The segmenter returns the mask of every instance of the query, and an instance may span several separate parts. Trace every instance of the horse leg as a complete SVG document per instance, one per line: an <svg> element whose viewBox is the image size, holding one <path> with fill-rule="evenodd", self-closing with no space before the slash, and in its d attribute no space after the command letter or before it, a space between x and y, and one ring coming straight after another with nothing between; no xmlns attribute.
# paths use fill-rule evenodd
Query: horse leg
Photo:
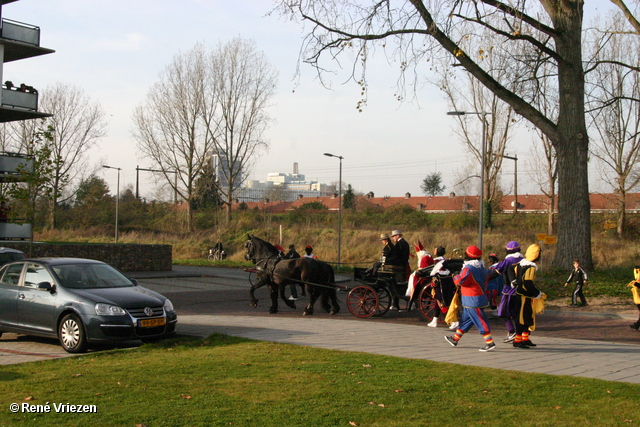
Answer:
<svg viewBox="0 0 640 427"><path fill-rule="evenodd" d="M331 307L329 304L329 298L328 294L327 289L322 289L321 294L321 305L324 311L328 313L332 312L331 311Z"/></svg>
<svg viewBox="0 0 640 427"><path fill-rule="evenodd" d="M250 295L250 305L255 308L258 305L258 301L255 297L255 290L258 289L266 284L266 282L262 280L258 280L255 284L251 286L249 291Z"/></svg>
<svg viewBox="0 0 640 427"><path fill-rule="evenodd" d="M338 313L340 309L339 303L337 297L337 293L335 289L328 291L332 305L332 309L329 313L330 315L334 315Z"/></svg>
<svg viewBox="0 0 640 427"><path fill-rule="evenodd" d="M285 289L286 285L284 284L280 284L279 286L279 290L280 296L286 305L291 308L295 309L297 308L295 302L292 300L287 299L285 296Z"/></svg>
<svg viewBox="0 0 640 427"><path fill-rule="evenodd" d="M313 315L314 311L314 305L318 297L318 293L315 287L309 286L308 289L309 298L309 302L303 314L304 315Z"/></svg>
<svg viewBox="0 0 640 427"><path fill-rule="evenodd" d="M273 284L271 284L270 286L269 284L270 293L272 304L269 311L270 314L276 314L278 311L278 302L277 285Z"/></svg>

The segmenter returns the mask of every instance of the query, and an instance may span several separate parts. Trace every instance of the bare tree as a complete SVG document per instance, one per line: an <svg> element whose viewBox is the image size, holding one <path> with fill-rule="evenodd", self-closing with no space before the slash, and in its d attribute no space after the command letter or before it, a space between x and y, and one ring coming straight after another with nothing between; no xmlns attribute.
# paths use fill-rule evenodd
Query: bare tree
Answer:
<svg viewBox="0 0 640 427"><path fill-rule="evenodd" d="M267 148L268 144L263 138L263 134L270 121L266 112L277 85L277 72L262 52L257 51L255 43L237 37L225 44L220 44L208 57L208 77L205 92L207 96L204 101L204 121L213 143L213 150L220 160L218 171L221 186L220 190L227 207L227 219L231 219L231 209L234 194L248 176L247 172L258 154Z"/></svg>
<svg viewBox="0 0 640 427"><path fill-rule="evenodd" d="M40 106L43 111L53 114L53 116L42 120L30 120L13 122L6 124L11 145L19 152L29 152L34 137L40 129L49 127L51 131L51 138L46 140L52 168L47 182L51 189L48 193L48 226L54 230L57 225L57 210L59 205L73 197L81 180L91 173L87 152L99 142L106 134L107 123L105 119L105 114L99 103L91 100L84 90L74 85L59 82L45 88L40 95Z"/></svg>
<svg viewBox="0 0 640 427"><path fill-rule="evenodd" d="M149 91L145 101L134 110L133 117L134 126L133 133L142 156L152 161L150 167L161 171L167 184L187 203L187 229L192 230L192 202L195 195L195 183L201 173L213 145L212 139L202 121L204 112L203 99L203 92L206 79L206 51L204 45L198 44L186 53L180 52L174 56L173 61L160 74L160 78ZM176 172L178 179L174 180Z"/></svg>
<svg viewBox="0 0 640 427"><path fill-rule="evenodd" d="M535 182L546 199L545 203L547 207L547 235L555 235L556 186L557 176L557 165L555 151L549 139L543 134L536 130L536 132L540 140L539 144L534 144L531 149L531 153L527 160L531 172L529 174L533 182Z"/></svg>
<svg viewBox="0 0 640 427"><path fill-rule="evenodd" d="M611 2L617 6L622 12L624 16L632 26L634 30L637 34L640 34L640 22L627 5L623 0L611 0ZM635 3L638 4L638 1L636 0Z"/></svg>
<svg viewBox="0 0 640 427"><path fill-rule="evenodd" d="M626 217L626 194L640 183L639 167L640 155L640 70L627 67L622 64L640 64L640 36L626 34L620 17L613 16L606 20L607 35L598 34L593 37L589 45L594 55L593 61L599 64L589 76L588 80L590 84L588 94L589 115L598 137L591 151L607 168L601 177L614 188L618 205L617 232L620 237L624 236Z"/></svg>
<svg viewBox="0 0 640 427"><path fill-rule="evenodd" d="M330 59L339 58L344 51L356 53L352 76L361 86L366 80L366 62L377 48L392 51L390 44L395 40L402 73L414 65L443 54L470 73L484 86L542 132L551 142L557 154L558 170L558 248L553 264L557 266L568 265L573 258L582 259L587 267L592 266L588 167L589 141L585 117L585 89L582 50L584 0L540 0L536 2L504 2L497 0L466 1L462 0L410 0L396 4L389 0L376 1L365 7L355 0L281 0L281 12L310 25L302 49L302 57L322 75L329 65L324 61L325 53ZM538 90L537 80L543 63L552 65L558 105L557 117L545 115L538 106L547 95ZM476 60L477 53L492 47L511 59L518 74L507 73L504 78ZM491 47L484 44L482 34L486 29L494 32ZM513 80L517 79L522 83L514 88Z"/></svg>
<svg viewBox="0 0 640 427"><path fill-rule="evenodd" d="M52 150L53 174L51 178L51 197L49 205L49 228L56 229L58 204L72 198L81 179L91 173L86 152L96 145L106 134L107 124L104 111L98 101L92 101L88 95L77 86L60 82L46 88L42 93L40 103L42 109L54 115L45 121L53 130Z"/></svg>
<svg viewBox="0 0 640 427"><path fill-rule="evenodd" d="M464 116L457 116L458 132L462 139L465 146L476 161L476 165L484 166L484 185L483 192L484 198L482 205L485 210L485 226L491 226L491 207L497 204L502 194L499 184L504 154L509 140L512 123L515 121L513 109L492 93L466 72L461 73L455 78L449 70L441 68L442 77L438 86L443 90L453 110L462 111L485 112L478 118L474 117L471 121ZM505 59L484 51L482 61L490 68L504 72L507 68L504 64L500 65L493 62ZM484 153L482 148L483 129L485 142Z"/></svg>
<svg viewBox="0 0 640 427"><path fill-rule="evenodd" d="M187 204L188 214L187 228L192 229L192 218L191 203L194 196L196 179L200 176L206 163L211 161L214 156L220 159L217 179L224 178L225 185L221 185L220 191L227 204L229 214L234 192L243 180L256 154L267 145L262 139L262 133L269 120L266 113L267 103L275 87L275 73L262 54L257 52L253 43L237 38L228 43L209 50L199 43L190 51L176 55L172 63L162 73L159 80L148 93L146 101L135 109L134 116L134 136L138 142L138 147L143 156L150 159L153 167L162 170L166 180ZM177 171L179 177L176 189L171 171Z"/></svg>

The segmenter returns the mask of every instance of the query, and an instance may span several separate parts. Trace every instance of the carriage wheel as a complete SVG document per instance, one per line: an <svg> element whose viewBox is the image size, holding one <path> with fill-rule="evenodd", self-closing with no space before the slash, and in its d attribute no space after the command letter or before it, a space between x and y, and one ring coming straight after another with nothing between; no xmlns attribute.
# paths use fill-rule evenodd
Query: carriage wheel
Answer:
<svg viewBox="0 0 640 427"><path fill-rule="evenodd" d="M351 290L347 297L347 308L355 317L364 318L370 317L375 314L378 309L379 301L378 296L375 290L369 286L361 285Z"/></svg>
<svg viewBox="0 0 640 427"><path fill-rule="evenodd" d="M387 288L377 288L378 303L378 307L376 312L372 315L376 317L384 315L389 309L391 305L391 296Z"/></svg>
<svg viewBox="0 0 640 427"><path fill-rule="evenodd" d="M431 321L434 318L437 302L431 294L431 287L425 286L422 290L419 297L418 304L419 309L422 315L427 321Z"/></svg>

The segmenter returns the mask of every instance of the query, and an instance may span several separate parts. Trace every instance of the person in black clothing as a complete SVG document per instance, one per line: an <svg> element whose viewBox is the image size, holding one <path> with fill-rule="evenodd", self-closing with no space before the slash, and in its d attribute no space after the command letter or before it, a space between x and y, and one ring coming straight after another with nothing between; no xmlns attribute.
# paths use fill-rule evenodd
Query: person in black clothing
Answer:
<svg viewBox="0 0 640 427"><path fill-rule="evenodd" d="M293 259L300 258L300 254L295 250L295 245L291 244L290 246L289 244L289 249L284 258L287 259Z"/></svg>
<svg viewBox="0 0 640 427"><path fill-rule="evenodd" d="M288 252L284 255L284 259L295 259L301 257L299 253L295 250L295 245L290 243ZM289 299L292 300L297 300L298 297L296 285L294 284L290 284L291 295ZM300 283L301 291L301 295L302 297L306 296L305 285Z"/></svg>
<svg viewBox="0 0 640 427"><path fill-rule="evenodd" d="M396 283L406 283L411 272L409 262L410 250L410 246L407 241L403 239L403 235L401 231L396 229L392 231L391 236L394 243L391 259L387 259L386 265L390 265L394 272ZM390 309L398 309L399 300L397 297L394 297Z"/></svg>
<svg viewBox="0 0 640 427"><path fill-rule="evenodd" d="M577 302L579 297L581 303L580 306L586 306L588 305L582 289L588 282L588 276L586 271L582 268L578 259L573 259L573 269L571 273L564 286L568 286L572 281L576 284L572 296L572 306L579 306Z"/></svg>

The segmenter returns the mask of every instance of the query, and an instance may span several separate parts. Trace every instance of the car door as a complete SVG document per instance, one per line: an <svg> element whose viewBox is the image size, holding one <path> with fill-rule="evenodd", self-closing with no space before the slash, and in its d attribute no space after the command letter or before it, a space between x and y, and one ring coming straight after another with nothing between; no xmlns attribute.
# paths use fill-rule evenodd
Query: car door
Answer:
<svg viewBox="0 0 640 427"><path fill-rule="evenodd" d="M21 327L40 332L57 334L55 321L56 303L57 292L54 289L50 291L48 290L38 289L38 283L47 282L54 286L55 283L51 275L46 268L46 267L38 263L28 262L23 270L23 278L18 297L18 322Z"/></svg>
<svg viewBox="0 0 640 427"><path fill-rule="evenodd" d="M5 266L0 271L0 328L2 325L11 326L18 326L18 296L20 289L20 278L24 263L17 263Z"/></svg>

